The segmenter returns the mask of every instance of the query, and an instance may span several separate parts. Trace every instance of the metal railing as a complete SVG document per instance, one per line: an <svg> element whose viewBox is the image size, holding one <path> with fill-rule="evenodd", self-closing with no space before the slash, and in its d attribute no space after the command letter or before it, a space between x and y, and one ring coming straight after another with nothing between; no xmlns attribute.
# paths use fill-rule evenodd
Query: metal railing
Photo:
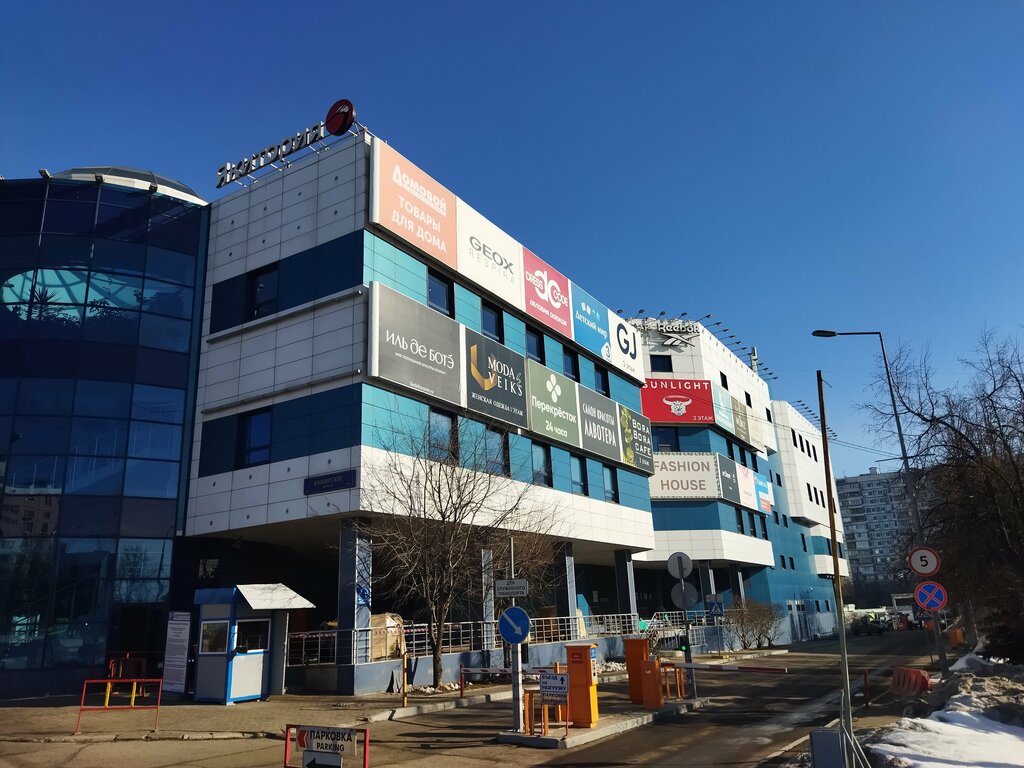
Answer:
<svg viewBox="0 0 1024 768"><path fill-rule="evenodd" d="M401 657L403 651L412 656L431 656L432 650L428 624L422 623L386 628L365 628L353 630L323 630L289 634L286 663L295 666L376 661ZM540 617L531 619L530 643L570 642L575 640L638 634L640 624L637 614L606 614L569 617ZM455 622L445 624L441 639L441 653L450 653L501 649L503 645L495 622ZM689 612L663 612L656 615L659 629L683 628ZM694 625L704 621L702 617L690 616L692 644L699 645L704 642L703 627Z"/></svg>

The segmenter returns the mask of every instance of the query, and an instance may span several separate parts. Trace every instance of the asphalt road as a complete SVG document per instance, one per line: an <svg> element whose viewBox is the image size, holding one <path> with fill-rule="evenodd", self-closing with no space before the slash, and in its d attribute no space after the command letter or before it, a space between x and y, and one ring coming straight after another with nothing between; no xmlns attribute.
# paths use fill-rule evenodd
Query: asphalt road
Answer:
<svg viewBox="0 0 1024 768"><path fill-rule="evenodd" d="M699 695L713 698L708 708L570 751L541 751L496 744L492 736L510 722L509 703L503 702L372 725L371 766L471 768L500 764L507 766L666 766L751 768L779 749L806 734L810 727L826 723L838 714L838 643L819 641L798 646L799 651L755 661L759 665L788 666L788 675L751 675L739 673L698 673ZM283 741L257 740L47 744L0 743L0 768L29 768L57 766L64 768L172 768L277 768L282 765ZM856 683L862 671L920 664L928 660L924 633L900 632L878 637L849 639L850 667ZM361 761L345 760L345 766L361 765Z"/></svg>

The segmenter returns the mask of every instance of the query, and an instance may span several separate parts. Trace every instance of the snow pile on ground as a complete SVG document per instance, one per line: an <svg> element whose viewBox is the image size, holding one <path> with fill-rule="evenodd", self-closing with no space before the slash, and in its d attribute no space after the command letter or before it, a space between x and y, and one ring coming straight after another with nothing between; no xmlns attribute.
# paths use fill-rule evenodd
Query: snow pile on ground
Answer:
<svg viewBox="0 0 1024 768"><path fill-rule="evenodd" d="M865 742L865 747L888 768L1007 768L1011 766L1024 766L1024 667L999 663L968 655L953 666L954 675L931 693L931 706L944 706L925 719L905 718L875 732Z"/></svg>
<svg viewBox="0 0 1024 768"><path fill-rule="evenodd" d="M410 689L411 693L433 695L453 692L458 691L460 687L458 683L454 682L442 683L439 687L427 686L417 686Z"/></svg>
<svg viewBox="0 0 1024 768"><path fill-rule="evenodd" d="M603 674L622 673L626 672L626 666L623 662L603 661L597 661L595 665L596 674Z"/></svg>

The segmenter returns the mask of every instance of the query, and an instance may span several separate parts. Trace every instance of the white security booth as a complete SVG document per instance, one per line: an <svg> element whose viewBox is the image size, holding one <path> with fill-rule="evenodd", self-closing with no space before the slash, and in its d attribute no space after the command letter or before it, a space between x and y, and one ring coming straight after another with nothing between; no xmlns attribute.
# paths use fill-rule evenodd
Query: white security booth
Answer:
<svg viewBox="0 0 1024 768"><path fill-rule="evenodd" d="M199 610L199 642L196 662L195 700L228 704L284 693L284 687L289 610L311 608L316 606L283 584L245 584L232 588L196 589L194 601Z"/></svg>

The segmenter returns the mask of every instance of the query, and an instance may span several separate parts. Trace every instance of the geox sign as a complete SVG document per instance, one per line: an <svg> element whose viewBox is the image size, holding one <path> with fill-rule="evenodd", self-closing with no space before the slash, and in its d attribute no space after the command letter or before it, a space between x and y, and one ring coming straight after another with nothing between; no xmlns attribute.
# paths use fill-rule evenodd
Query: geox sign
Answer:
<svg viewBox="0 0 1024 768"><path fill-rule="evenodd" d="M326 138L327 134L341 135L350 129L355 119L355 108L348 100L342 99L334 104L329 111L326 120L320 121L312 126L280 141L234 163L225 163L217 172L218 179L215 187L220 188L277 161L283 160L291 154Z"/></svg>

